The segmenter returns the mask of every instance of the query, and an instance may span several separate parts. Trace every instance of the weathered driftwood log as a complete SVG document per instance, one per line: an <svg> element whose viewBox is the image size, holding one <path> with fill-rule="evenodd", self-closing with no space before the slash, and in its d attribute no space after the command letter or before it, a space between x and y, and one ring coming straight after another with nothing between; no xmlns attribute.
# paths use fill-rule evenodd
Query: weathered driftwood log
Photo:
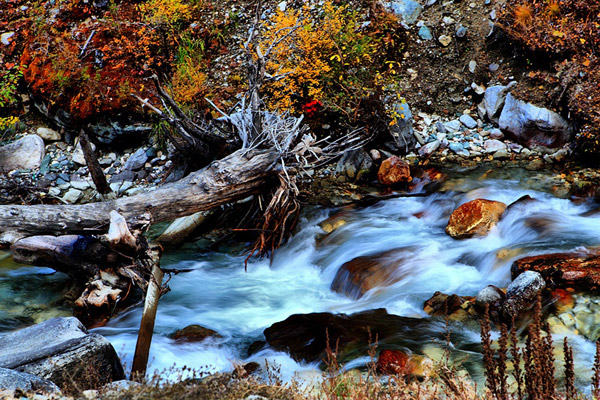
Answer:
<svg viewBox="0 0 600 400"><path fill-rule="evenodd" d="M113 210L110 214L110 226L106 235L72 235L54 236L46 235L29 237L16 241L10 248L16 262L46 266L65 273L75 280L75 287L82 292L73 303L76 315L84 321L94 321L99 318L103 319L114 314L132 292L132 286L139 286L143 291L147 289L151 271L158 267L161 251L160 247L149 245L142 229L131 232L122 216Z"/></svg>
<svg viewBox="0 0 600 400"><path fill-rule="evenodd" d="M7 232L20 233L28 236L43 234L88 233L106 232L111 211L115 210L124 216L129 226L138 226L140 215L149 214L153 223L170 220L212 208L242 198L259 191L267 179L273 175L278 157L277 152L270 150L256 150L248 152L239 150L224 158L219 160L179 181L168 184L152 191L134 196L96 203L80 205L0 205L0 233L5 237L12 237Z"/></svg>

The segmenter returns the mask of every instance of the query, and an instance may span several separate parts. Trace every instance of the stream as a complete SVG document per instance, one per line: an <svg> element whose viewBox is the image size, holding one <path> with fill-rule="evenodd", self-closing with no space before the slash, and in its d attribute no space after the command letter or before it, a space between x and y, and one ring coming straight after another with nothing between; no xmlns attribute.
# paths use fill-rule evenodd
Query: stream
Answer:
<svg viewBox="0 0 600 400"><path fill-rule="evenodd" d="M163 256L161 265L166 268L189 270L172 276L169 282L170 292L161 298L150 356L149 374L183 366L210 371L231 371L234 362L243 363L253 361L279 365L283 379L316 370L317 364L297 363L285 354L267 349L248 357L247 349L253 342L264 339L262 330L292 314L318 312L349 313L377 308L402 316L427 318L422 305L435 291L472 297L488 284L505 287L510 283L510 266L514 260L526 256L600 245L600 213L590 216L581 215L594 208L592 203L577 203L554 196L550 173L507 168L492 172L482 169L448 172L450 177L439 192L421 197L400 197L381 201L366 208L344 209L340 217L344 223L327 236L318 224L341 210L312 207L305 210L294 237L275 253L272 260L251 260L244 272L244 256L240 255L239 248L208 252L203 251L201 241L192 242ZM67 277L48 268L15 265L6 252L0 254L0 332L29 325L51 317L70 314L70 310L55 305L64 294L62 287ZM398 248L408 248L409 256L396 273L401 279L386 287L374 288L357 300L332 291L330 287L339 266L356 257ZM539 201L521 204L518 212L509 213L486 237L457 241L444 232L450 213L461 204L479 197L510 203L527 194ZM103 326L92 330L108 338L120 355L127 369L131 367L142 309L141 304L122 313ZM578 374L589 377L596 345L582 337L572 334L569 339L575 350ZM198 324L216 331L222 336L197 343L181 343L169 338L175 331L191 324ZM457 349L468 349L479 342L479 329L455 324L452 329L461 331L463 339L471 342L457 345ZM359 365L365 360L357 360L350 365Z"/></svg>

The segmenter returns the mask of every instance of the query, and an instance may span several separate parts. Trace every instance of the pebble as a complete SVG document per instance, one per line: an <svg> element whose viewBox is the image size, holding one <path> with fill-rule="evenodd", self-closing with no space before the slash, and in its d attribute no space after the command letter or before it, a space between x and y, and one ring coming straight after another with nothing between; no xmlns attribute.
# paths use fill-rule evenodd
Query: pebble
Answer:
<svg viewBox="0 0 600 400"><path fill-rule="evenodd" d="M449 36L445 35L441 35L438 39L438 40L442 46L446 47L450 44L452 39Z"/></svg>
<svg viewBox="0 0 600 400"><path fill-rule="evenodd" d="M459 130L461 126L461 122L458 120L454 120L444 123L444 125L447 130L448 131L455 132Z"/></svg>
<svg viewBox="0 0 600 400"><path fill-rule="evenodd" d="M36 134L46 141L57 141L61 140L61 134L56 131L52 129L44 127L39 127L36 132Z"/></svg>
<svg viewBox="0 0 600 400"><path fill-rule="evenodd" d="M500 129L495 128L490 130L490 136L492 139L496 139L500 140L504 138L504 134L503 133Z"/></svg>
<svg viewBox="0 0 600 400"><path fill-rule="evenodd" d="M488 67L491 72L494 72L498 70L499 69L499 65L495 63L493 63L488 66Z"/></svg>
<svg viewBox="0 0 600 400"><path fill-rule="evenodd" d="M477 127L477 121L473 119L470 115L466 114L463 114L459 119L460 122L468 128L471 129Z"/></svg>
<svg viewBox="0 0 600 400"><path fill-rule="evenodd" d="M16 33L14 32L5 32L0 35L0 42L4 45L9 45L11 42L11 37Z"/></svg>
<svg viewBox="0 0 600 400"><path fill-rule="evenodd" d="M463 38L465 37L467 32L467 28L462 25L459 25L457 29L456 28L456 33L455 33L458 38Z"/></svg>
<svg viewBox="0 0 600 400"><path fill-rule="evenodd" d="M472 73L474 73L477 65L476 61L472 60L470 60L469 65L469 71Z"/></svg>
<svg viewBox="0 0 600 400"><path fill-rule="evenodd" d="M74 188L71 188L64 194L63 199L65 202L70 203L74 203L78 201L81 197L83 192L79 190Z"/></svg>
<svg viewBox="0 0 600 400"><path fill-rule="evenodd" d="M418 32L419 37L424 40L432 40L433 38L433 36L430 30L427 26L421 26Z"/></svg>

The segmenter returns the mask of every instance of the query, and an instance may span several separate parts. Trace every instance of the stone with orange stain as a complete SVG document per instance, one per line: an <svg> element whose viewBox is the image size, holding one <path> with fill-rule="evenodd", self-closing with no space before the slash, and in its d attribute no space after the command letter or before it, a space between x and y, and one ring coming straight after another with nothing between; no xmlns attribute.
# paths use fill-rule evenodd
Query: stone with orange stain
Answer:
<svg viewBox="0 0 600 400"><path fill-rule="evenodd" d="M600 290L600 251L596 250L587 251L545 254L521 258L512 264L511 271L513 278L525 271L532 270L540 273L549 285L556 288L597 291Z"/></svg>
<svg viewBox="0 0 600 400"><path fill-rule="evenodd" d="M572 294L568 291L564 289L555 289L552 293L552 297L554 301L554 306L558 314L566 312L570 310L574 307L575 302Z"/></svg>
<svg viewBox="0 0 600 400"><path fill-rule="evenodd" d="M341 293L356 299L362 297L365 293L373 288L388 286L400 280L405 274L400 267L411 258L410 248L400 248L372 255L357 257L343 264L338 270L331 285L331 289L336 292Z"/></svg>
<svg viewBox="0 0 600 400"><path fill-rule="evenodd" d="M445 232L455 239L460 239L469 238L475 236L485 236L498 221L506 209L507 205L501 202L482 199L477 199L466 203L457 208L451 215Z"/></svg>
<svg viewBox="0 0 600 400"><path fill-rule="evenodd" d="M399 375L408 375L410 372L410 366L408 354L402 351L393 349L385 349L380 352L376 365L379 372L384 374Z"/></svg>
<svg viewBox="0 0 600 400"><path fill-rule="evenodd" d="M393 156L383 161L378 171L378 180L381 184L389 186L401 183L411 182L412 178L411 177L409 164L398 157Z"/></svg>

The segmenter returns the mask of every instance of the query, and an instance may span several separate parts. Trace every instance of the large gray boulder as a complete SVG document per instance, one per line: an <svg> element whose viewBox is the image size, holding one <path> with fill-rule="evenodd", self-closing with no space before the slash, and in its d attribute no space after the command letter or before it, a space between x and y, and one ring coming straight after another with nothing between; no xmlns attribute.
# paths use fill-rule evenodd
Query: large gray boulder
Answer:
<svg viewBox="0 0 600 400"><path fill-rule="evenodd" d="M504 106L507 95L509 91L517 82L512 82L507 86L497 85L488 87L486 90L481 104L486 115L489 120L497 123L500 113Z"/></svg>
<svg viewBox="0 0 600 400"><path fill-rule="evenodd" d="M0 147L0 168L6 171L9 171L17 169L34 169L39 168L44 157L45 153L44 140L36 135L26 135L20 139L4 146Z"/></svg>
<svg viewBox="0 0 600 400"><path fill-rule="evenodd" d="M364 149L360 148L361 149L348 150L343 153L336 167L336 172L338 177L348 181L355 182L365 181L372 177L374 173L374 164L369 154Z"/></svg>
<svg viewBox="0 0 600 400"><path fill-rule="evenodd" d="M52 382L34 375L5 368L0 368L0 389L7 390L14 390L18 389L26 391L42 391L48 393L55 392L59 392L59 388Z"/></svg>
<svg viewBox="0 0 600 400"><path fill-rule="evenodd" d="M86 389L124 378L124 372L119 359L112 345L103 337L97 334L90 334L78 319L72 317L66 318L62 317L48 320L39 324L10 333L0 338L0 367L28 373L52 381L60 387L71 386L75 385L79 388Z"/></svg>
<svg viewBox="0 0 600 400"><path fill-rule="evenodd" d="M505 103L499 118L499 127L505 134L514 140L527 147L539 151L551 153L571 140L573 133L573 129L569 122L558 114L545 108L541 108L517 99L513 95L509 93L506 97Z"/></svg>

